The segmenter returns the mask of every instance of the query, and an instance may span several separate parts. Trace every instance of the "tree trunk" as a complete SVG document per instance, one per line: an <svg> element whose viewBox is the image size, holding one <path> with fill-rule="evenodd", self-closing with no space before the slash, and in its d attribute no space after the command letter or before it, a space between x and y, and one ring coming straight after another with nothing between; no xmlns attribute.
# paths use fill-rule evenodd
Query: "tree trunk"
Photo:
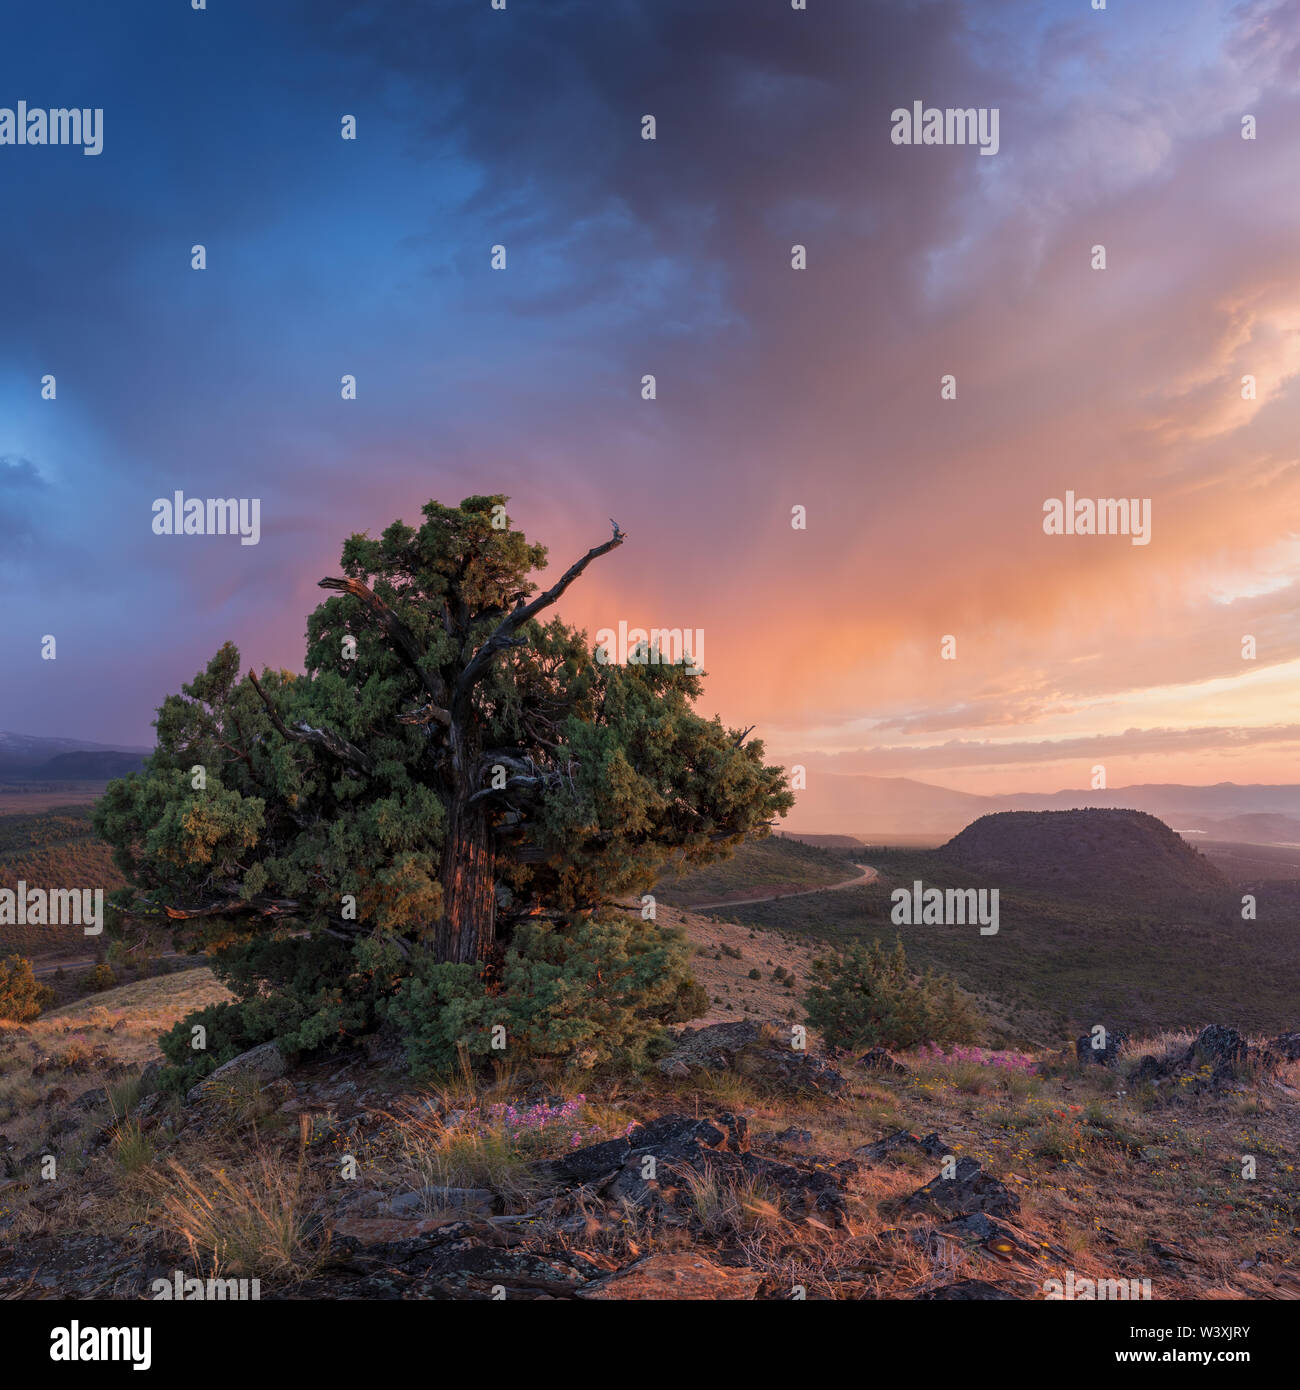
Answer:
<svg viewBox="0 0 1300 1390"><path fill-rule="evenodd" d="M484 812L480 806L466 806L467 794L455 799L448 808L447 838L444 849L441 879L444 897L444 913L438 929L435 948L439 961L472 962L486 960L492 951L495 938L496 881L494 848Z"/></svg>

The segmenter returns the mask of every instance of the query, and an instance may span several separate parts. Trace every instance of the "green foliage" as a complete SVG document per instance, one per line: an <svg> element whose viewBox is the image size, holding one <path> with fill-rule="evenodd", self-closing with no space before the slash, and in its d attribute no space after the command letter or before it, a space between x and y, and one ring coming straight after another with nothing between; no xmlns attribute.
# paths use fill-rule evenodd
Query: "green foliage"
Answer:
<svg viewBox="0 0 1300 1390"><path fill-rule="evenodd" d="M707 996L688 976L689 947L682 932L641 921L632 915L608 911L556 924L536 922L517 929L503 964L499 987L486 985L475 965L430 962L405 981L383 1011L402 1033L410 1061L419 1072L445 1071L453 1065L461 1047L472 1057L558 1058L584 1068L612 1061L634 1064L653 1054L664 1038L663 1024L696 1017L707 1005ZM492 1049L493 1029L504 1026L505 1053Z"/></svg>
<svg viewBox="0 0 1300 1390"><path fill-rule="evenodd" d="M615 926L603 906L650 888L668 859L700 865L730 853L794 803L781 767L764 765L762 744L694 711L702 678L684 664L601 664L584 634L528 606L547 553L509 525L502 496L479 496L451 508L430 501L419 528L395 521L378 539L355 534L342 546L342 577L308 620L305 672L241 673L240 653L230 642L157 713L157 747L141 772L111 783L93 818L130 887L114 895L108 931L120 934L127 916L169 927L176 943L210 950L238 998L230 1012L212 1015L218 1047L196 1064L181 1033L168 1046L189 1074L235 1045L277 1038L291 1050L311 1050L373 1027L378 1006L402 976L412 976L425 1017L436 999L448 1017L429 1021L432 1054L486 1016L479 976L485 962L502 963L489 997L506 1001L522 1045L544 1057L582 1050L602 1028L631 1053L643 1045L634 1019L688 1007L687 987L667 965L666 934ZM285 940L286 923L306 946Z"/></svg>
<svg viewBox="0 0 1300 1390"><path fill-rule="evenodd" d="M844 955L821 958L813 963L814 982L805 998L808 1023L821 1032L829 1044L854 1050L876 1046L907 1048L924 1043L944 1044L973 1041L979 1024L973 1009L950 979L933 975L928 969L920 978L911 973L901 939L889 953L876 941L866 948L856 944Z"/></svg>
<svg viewBox="0 0 1300 1390"><path fill-rule="evenodd" d="M217 1067L259 1044L276 1039L288 1056L347 1041L374 1028L377 1022L377 1003L394 989L400 973L400 954L394 949L369 940L351 946L328 936L315 939L279 936L253 939L227 947L213 959L214 973L236 996L235 1001L211 1005L183 1019L159 1040L169 1066L162 1083L169 1090L187 1090ZM204 1047L194 1048L195 1026L202 1026Z"/></svg>
<svg viewBox="0 0 1300 1390"><path fill-rule="evenodd" d="M14 955L0 962L0 1018L21 1023L32 1021L54 1001L53 990L37 981L30 960Z"/></svg>
<svg viewBox="0 0 1300 1390"><path fill-rule="evenodd" d="M104 962L96 965L78 977L77 984L79 990L84 993L102 992L115 987L118 982L116 975L111 967Z"/></svg>

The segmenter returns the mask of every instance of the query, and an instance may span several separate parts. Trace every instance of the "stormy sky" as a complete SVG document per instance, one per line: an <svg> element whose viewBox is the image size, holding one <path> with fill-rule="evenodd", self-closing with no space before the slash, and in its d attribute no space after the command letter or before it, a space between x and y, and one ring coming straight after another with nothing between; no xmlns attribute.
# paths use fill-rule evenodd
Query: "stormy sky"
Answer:
<svg viewBox="0 0 1300 1390"><path fill-rule="evenodd" d="M905 775L977 791L1083 786L1099 761L1111 782L1300 782L1300 463L1300 0L929 0L578 0L297 2L54 3L24 7L0 49L0 106L103 108L104 150L0 145L0 640L0 729L145 745L156 706L229 638L250 664L301 667L304 623L345 537L474 493L509 493L513 518L563 567L619 523L630 538L565 597L560 615L589 630L627 623L705 631L706 711L756 729L779 758L826 769ZM180 489L188 496L261 498L261 540L153 534L153 502ZM1151 540L1043 534L1043 504L1066 495L1151 500ZM999 111L999 149L892 143L891 112L915 103Z"/></svg>

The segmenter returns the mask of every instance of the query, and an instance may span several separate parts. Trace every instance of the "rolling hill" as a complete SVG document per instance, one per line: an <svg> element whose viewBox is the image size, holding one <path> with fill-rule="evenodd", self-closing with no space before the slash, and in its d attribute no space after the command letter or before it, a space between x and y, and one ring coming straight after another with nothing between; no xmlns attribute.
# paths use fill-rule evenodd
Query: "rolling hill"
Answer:
<svg viewBox="0 0 1300 1390"><path fill-rule="evenodd" d="M992 813L973 822L938 851L938 856L949 863L972 870L984 879L1072 898L1128 898L1135 902L1219 899L1231 891L1228 877L1160 820L1142 811L1107 809Z"/></svg>
<svg viewBox="0 0 1300 1390"><path fill-rule="evenodd" d="M36 783L78 781L103 782L139 768L149 749L99 744L82 740L33 736L0 731L0 782Z"/></svg>

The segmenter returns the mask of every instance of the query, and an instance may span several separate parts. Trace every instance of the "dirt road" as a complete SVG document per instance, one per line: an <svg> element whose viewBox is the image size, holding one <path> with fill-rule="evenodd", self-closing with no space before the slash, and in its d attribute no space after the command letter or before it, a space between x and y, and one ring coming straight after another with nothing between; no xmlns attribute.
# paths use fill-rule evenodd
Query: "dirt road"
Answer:
<svg viewBox="0 0 1300 1390"><path fill-rule="evenodd" d="M774 893L764 896L745 898L734 898L718 902L682 905L680 910L692 912L750 905L784 899L840 890L869 883L877 877L877 870L867 865L854 864L860 871L859 876L818 888Z"/></svg>

